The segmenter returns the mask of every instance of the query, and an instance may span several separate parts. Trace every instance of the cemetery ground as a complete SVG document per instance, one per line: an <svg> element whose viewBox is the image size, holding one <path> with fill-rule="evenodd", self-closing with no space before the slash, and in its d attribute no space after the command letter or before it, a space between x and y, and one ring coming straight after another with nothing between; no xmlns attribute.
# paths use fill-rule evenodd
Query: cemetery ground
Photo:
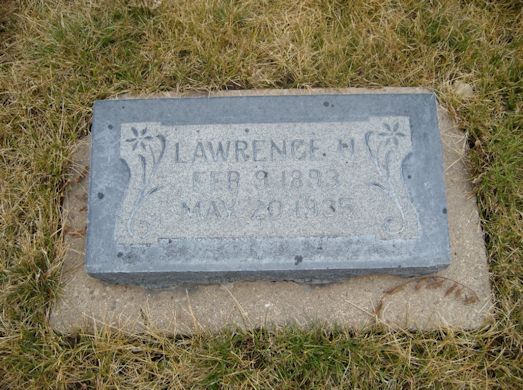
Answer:
<svg viewBox="0 0 523 390"><path fill-rule="evenodd" d="M91 1L0 1L0 388L125 388L242 387L271 388L478 387L523 388L523 122L522 118L523 70L523 13L519 1L356 1L345 4L340 1ZM348 87L372 88L386 86L413 86L432 88L468 137L467 161L478 202L487 246L495 306L491 320L476 330L443 329L429 332L392 329L379 322L363 330L289 327L275 330L229 330L216 334L168 337L150 329L139 336L100 326L93 334L57 334L48 325L49 310L60 293L59 277L64 251L60 208L74 144L89 133L93 100L129 94L275 88Z"/></svg>

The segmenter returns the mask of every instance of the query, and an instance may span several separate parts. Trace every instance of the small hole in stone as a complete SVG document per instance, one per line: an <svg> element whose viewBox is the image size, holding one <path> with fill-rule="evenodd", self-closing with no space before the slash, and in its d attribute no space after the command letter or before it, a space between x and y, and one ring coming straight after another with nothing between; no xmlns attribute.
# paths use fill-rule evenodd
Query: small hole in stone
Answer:
<svg viewBox="0 0 523 390"><path fill-rule="evenodd" d="M246 132L244 133L249 133L249 129L247 128L243 130Z"/></svg>
<svg viewBox="0 0 523 390"><path fill-rule="evenodd" d="M410 179L411 179L411 175L408 175L407 178Z"/></svg>
<svg viewBox="0 0 523 390"><path fill-rule="evenodd" d="M295 259L295 265L296 265L300 264L303 260L303 256L299 255L296 255L294 259Z"/></svg>
<svg viewBox="0 0 523 390"><path fill-rule="evenodd" d="M322 153L323 157L326 157L326 153Z"/></svg>
<svg viewBox="0 0 523 390"><path fill-rule="evenodd" d="M121 258L123 256L123 252L118 252L117 255L118 258Z"/></svg>
<svg viewBox="0 0 523 390"><path fill-rule="evenodd" d="M109 129L113 129L113 125L109 124L108 127Z"/></svg>
<svg viewBox="0 0 523 390"><path fill-rule="evenodd" d="M443 208L442 212L444 213L442 214L447 214L447 208Z"/></svg>
<svg viewBox="0 0 523 390"><path fill-rule="evenodd" d="M103 199L104 198L104 194L101 192L100 191L97 195L98 199Z"/></svg>
<svg viewBox="0 0 523 390"><path fill-rule="evenodd" d="M327 101L326 101L322 104L326 107L330 106L329 105L329 102Z"/></svg>

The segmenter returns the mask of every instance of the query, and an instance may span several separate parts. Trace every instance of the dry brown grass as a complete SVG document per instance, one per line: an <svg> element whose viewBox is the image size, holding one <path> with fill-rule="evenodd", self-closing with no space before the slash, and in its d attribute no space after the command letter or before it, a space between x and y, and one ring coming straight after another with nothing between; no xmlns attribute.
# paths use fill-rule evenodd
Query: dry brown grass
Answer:
<svg viewBox="0 0 523 390"><path fill-rule="evenodd" d="M523 243L523 138L522 134L523 22L519 1L378 1L264 0L150 1L1 1L0 8L0 384L2 388L105 388L248 387L267 388L480 387L523 388ZM60 204L71 149L77 139L89 132L92 101L124 93L263 88L349 87L418 86L433 88L442 102L450 108L469 137L469 159L485 229L497 309L495 321L476 331L391 332L378 326L362 331L287 328L277 331L227 332L217 335L202 334L189 338L167 338L153 333L137 336L103 328L94 334L58 335L47 326L47 313L57 293L61 255ZM467 98L457 96L452 85L459 80L474 86L474 96Z"/></svg>

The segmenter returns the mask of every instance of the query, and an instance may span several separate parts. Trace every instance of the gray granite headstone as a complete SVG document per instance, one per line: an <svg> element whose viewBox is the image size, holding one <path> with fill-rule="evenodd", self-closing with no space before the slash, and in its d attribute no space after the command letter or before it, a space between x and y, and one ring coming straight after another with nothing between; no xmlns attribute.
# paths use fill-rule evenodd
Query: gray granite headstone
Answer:
<svg viewBox="0 0 523 390"><path fill-rule="evenodd" d="M428 93L405 94L318 95L304 96L260 96L96 101L92 133L87 250L86 264L89 275L119 283L132 283L155 287L180 282L207 282L262 279L325 282L356 274L381 272L410 275L433 272L449 264L450 258L442 157L435 96Z"/></svg>

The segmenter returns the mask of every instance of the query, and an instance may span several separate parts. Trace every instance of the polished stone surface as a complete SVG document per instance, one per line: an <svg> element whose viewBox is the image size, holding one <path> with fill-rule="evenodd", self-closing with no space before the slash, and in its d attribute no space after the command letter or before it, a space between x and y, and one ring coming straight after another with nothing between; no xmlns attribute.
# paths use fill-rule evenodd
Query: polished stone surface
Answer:
<svg viewBox="0 0 523 390"><path fill-rule="evenodd" d="M380 272L409 275L433 272L449 264L450 256L441 148L435 97L432 93L376 94L319 94L307 96L249 96L202 98L109 100L96 102L92 132L87 259L87 271L93 276L119 283L133 283L157 287L179 282L207 282L262 279L319 282L338 280L349 275Z"/></svg>

